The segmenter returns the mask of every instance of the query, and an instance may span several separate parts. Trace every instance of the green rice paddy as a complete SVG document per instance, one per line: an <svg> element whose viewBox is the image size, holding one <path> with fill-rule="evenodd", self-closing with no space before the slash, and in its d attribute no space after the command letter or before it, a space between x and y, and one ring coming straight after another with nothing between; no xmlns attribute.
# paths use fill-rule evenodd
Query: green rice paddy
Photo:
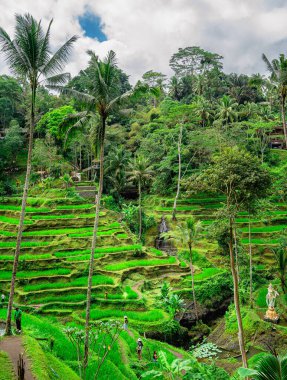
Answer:
<svg viewBox="0 0 287 380"><path fill-rule="evenodd" d="M120 263L112 264L105 266L105 270L112 271L118 271L130 268L136 267L155 266L172 264L176 264L177 262L176 258L172 256L166 259L160 259L140 260L136 260L128 261Z"/></svg>

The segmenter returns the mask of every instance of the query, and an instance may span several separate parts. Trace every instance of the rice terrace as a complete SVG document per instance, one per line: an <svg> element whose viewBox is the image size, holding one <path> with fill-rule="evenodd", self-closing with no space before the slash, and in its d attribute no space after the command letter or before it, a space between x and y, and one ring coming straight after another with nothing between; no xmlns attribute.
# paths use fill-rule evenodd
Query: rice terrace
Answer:
<svg viewBox="0 0 287 380"><path fill-rule="evenodd" d="M225 2L221 1L189 2L178 0L149 2L126 0L95 1L51 0L41 4L30 1L2 0L0 26L0 380L153 380L287 380L287 130L286 125L287 61L286 28L287 6L281 2Z"/></svg>

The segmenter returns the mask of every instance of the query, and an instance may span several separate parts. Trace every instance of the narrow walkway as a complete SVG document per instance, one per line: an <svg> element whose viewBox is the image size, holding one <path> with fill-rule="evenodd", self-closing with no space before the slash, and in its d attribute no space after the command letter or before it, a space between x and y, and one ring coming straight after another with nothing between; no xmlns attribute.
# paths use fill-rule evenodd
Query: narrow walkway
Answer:
<svg viewBox="0 0 287 380"><path fill-rule="evenodd" d="M13 364L14 370L17 377L17 363L19 358L19 354L20 354L24 352L24 346L23 348L21 337L17 336L11 336L7 337L6 337L1 341L0 342L0 350L6 352L9 356ZM30 364L28 359L26 355L24 355L25 369L25 380L35 380L31 373Z"/></svg>
<svg viewBox="0 0 287 380"><path fill-rule="evenodd" d="M171 349L166 349L176 357L180 359L183 359L183 354L182 354Z"/></svg>
<svg viewBox="0 0 287 380"><path fill-rule="evenodd" d="M139 287L143 285L144 284L144 280L142 280L137 282L132 286L132 290L136 292L138 295L138 300L142 299L143 296L140 290L139 291Z"/></svg>

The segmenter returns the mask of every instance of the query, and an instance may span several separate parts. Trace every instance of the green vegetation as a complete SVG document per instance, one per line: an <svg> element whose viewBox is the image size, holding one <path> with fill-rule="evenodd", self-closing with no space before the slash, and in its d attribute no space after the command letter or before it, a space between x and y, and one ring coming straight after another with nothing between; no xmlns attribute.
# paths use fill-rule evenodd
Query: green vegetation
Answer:
<svg viewBox="0 0 287 380"><path fill-rule="evenodd" d="M16 378L14 375L14 371L12 363L9 357L5 352L1 351L0 352L0 369L1 367L0 374L0 380L15 380Z"/></svg>
<svg viewBox="0 0 287 380"><path fill-rule="evenodd" d="M95 320L107 318L122 318L126 315L129 319L137 321L148 322L153 322L164 319L164 315L162 311L160 310L155 310L157 309L147 312L135 312L131 311L111 310L94 310L94 308L91 312L91 318Z"/></svg>
<svg viewBox="0 0 287 380"><path fill-rule="evenodd" d="M5 295L4 307L0 309L0 323L6 319L7 334L11 332L15 304L23 310L23 341L35 379L107 380L189 378L225 380L238 377L237 370L241 365L258 368L266 352L265 342L276 336L276 351L284 355L287 345L285 317L287 302L287 149L286 107L287 95L287 56L263 58L271 76L227 73L223 56L196 46L179 46L169 59L170 76L150 69L132 86L128 75L118 65L116 53L110 50L105 58L92 51L88 52L87 65L73 78L63 71L69 59L76 37L71 37L51 60L52 33L30 15L17 15L13 40L0 28L0 49L10 66L11 76L0 74L0 293ZM274 308L281 317L274 335L265 319L267 288L270 282L278 294ZM217 345L223 351L211 360L197 360L195 352L203 352ZM4 370L11 379L11 364L4 352L0 352L0 379ZM81 349L76 349L64 329L76 329ZM136 344L140 335L144 343L142 362L136 355ZM87 363L86 376L81 376L78 361ZM102 348L108 353L96 375ZM118 325L121 332L113 345L110 338ZM122 331L125 315L129 319L128 331ZM159 355L156 363L151 359L154 351ZM170 346L165 342L171 342L185 351ZM92 329L98 329L96 337L91 334Z"/></svg>
<svg viewBox="0 0 287 380"><path fill-rule="evenodd" d="M22 278L44 277L47 276L58 276L67 275L71 273L71 269L60 268L56 268L58 269L53 269L38 271L22 271L24 272L19 271L17 274L17 278L21 279ZM11 272L4 271L0 271L0 278L4 280L10 279L11 277Z"/></svg>
<svg viewBox="0 0 287 380"><path fill-rule="evenodd" d="M136 260L124 262L123 263L113 264L105 266L105 270L112 271L117 271L135 267L139 266L139 267L163 265L176 264L177 262L175 257L171 257L167 259L161 259L155 260L157 259L143 260Z"/></svg>
<svg viewBox="0 0 287 380"><path fill-rule="evenodd" d="M67 283L63 282L44 283L40 284L25 285L23 288L26 292L41 290L46 289L59 289L67 287L79 287L83 286L84 288L87 284L87 280L86 277L80 277L75 279L74 279ZM106 284L110 284L112 285L114 284L114 280L110 277L102 275L94 275L93 278L93 286Z"/></svg>

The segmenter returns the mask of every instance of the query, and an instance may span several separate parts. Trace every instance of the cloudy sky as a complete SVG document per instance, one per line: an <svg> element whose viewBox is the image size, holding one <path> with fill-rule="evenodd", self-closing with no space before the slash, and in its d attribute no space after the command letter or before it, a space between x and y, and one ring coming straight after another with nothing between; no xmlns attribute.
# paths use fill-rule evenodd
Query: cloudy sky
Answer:
<svg viewBox="0 0 287 380"><path fill-rule="evenodd" d="M168 63L171 55L181 47L192 46L199 46L224 56L224 68L226 72L264 73L264 66L260 58L263 52L272 59L282 52L287 54L287 1L283 0L95 0L0 0L0 23L9 33L13 33L14 14L29 12L36 18L41 18L45 26L52 17L54 19L52 30L52 47L55 49L74 33L80 36L67 69L74 75L87 64L86 49L92 49L100 56L104 56L108 50L113 49L117 54L120 67L129 74L132 82L140 78L144 72L151 69L171 75ZM7 73L7 66L0 55L0 73Z"/></svg>

